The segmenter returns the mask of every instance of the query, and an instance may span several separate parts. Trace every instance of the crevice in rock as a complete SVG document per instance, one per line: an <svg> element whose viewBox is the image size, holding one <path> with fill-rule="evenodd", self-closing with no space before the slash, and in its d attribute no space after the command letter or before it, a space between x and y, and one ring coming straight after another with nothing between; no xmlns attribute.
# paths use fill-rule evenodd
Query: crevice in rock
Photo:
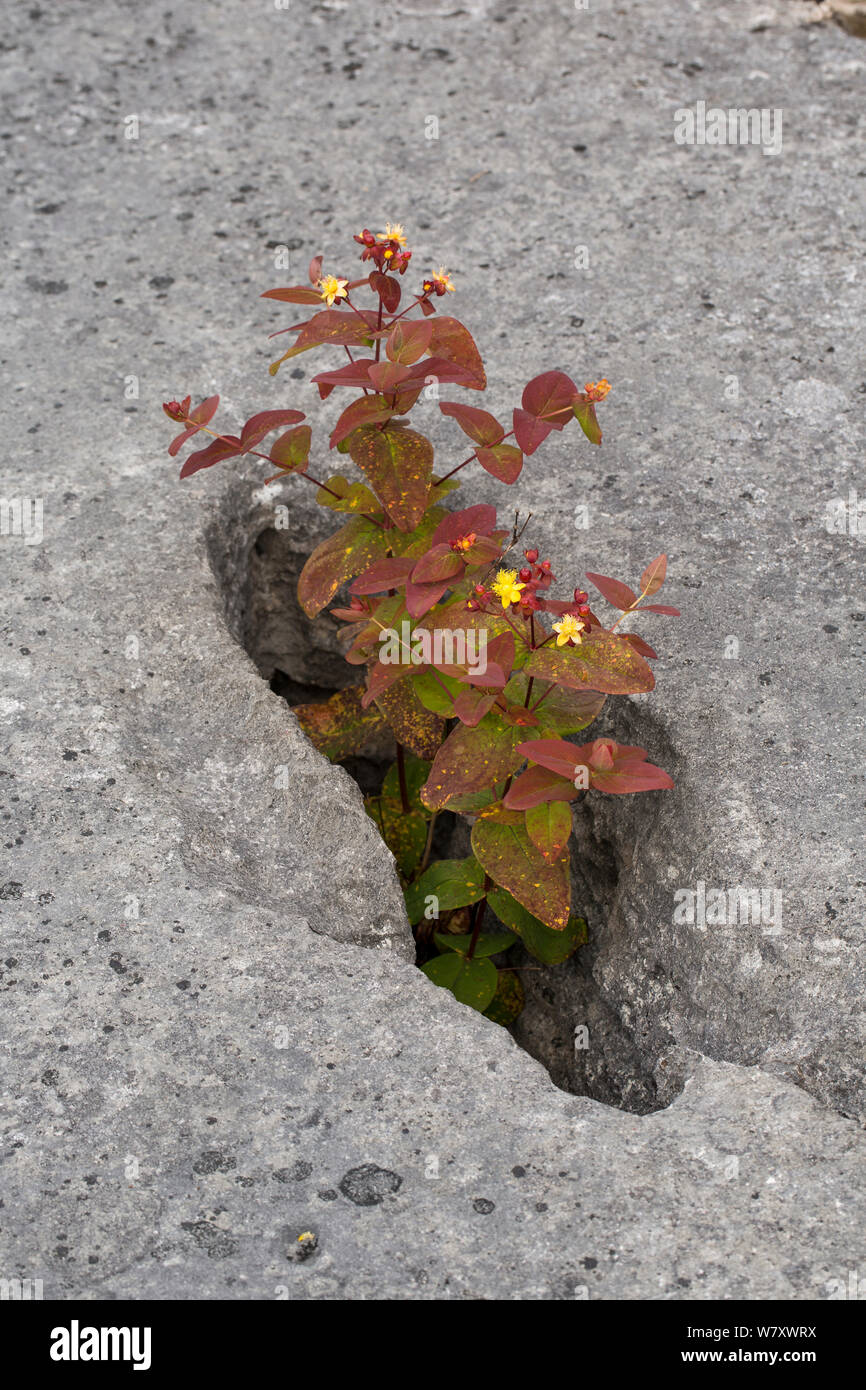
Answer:
<svg viewBox="0 0 866 1390"><path fill-rule="evenodd" d="M578 812L579 864L575 874L575 909L588 919L590 942L563 965L545 967L517 946L510 951L507 964L520 968L527 1006L510 1031L519 1045L544 1065L554 1083L563 1090L642 1115L665 1107L679 1094L688 1076L687 1055L671 1043L669 1051L648 1048L596 975L603 940L615 926L620 877L628 857L622 848L593 834L591 801L586 797ZM248 514L242 523L235 511L228 527L216 526L209 532L210 559L223 588L228 625L272 690L292 706L325 698L359 680L362 671L346 664L336 637L340 626L326 612L311 621L301 610L296 593L298 576L311 549L331 528L317 527L313 518L288 530L275 530L272 514L233 491L231 505ZM394 755L394 743L388 736L360 756L341 760L365 796L377 793ZM439 817L434 856L456 857L469 853L469 828L463 818L444 814ZM645 816L650 823L654 812L647 806ZM633 818L627 834L635 834Z"/></svg>

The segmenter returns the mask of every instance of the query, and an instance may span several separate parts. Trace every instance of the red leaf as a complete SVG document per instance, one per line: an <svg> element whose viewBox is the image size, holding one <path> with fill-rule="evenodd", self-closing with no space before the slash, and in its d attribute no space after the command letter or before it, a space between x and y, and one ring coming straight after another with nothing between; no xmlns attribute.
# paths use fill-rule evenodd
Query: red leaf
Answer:
<svg viewBox="0 0 866 1390"><path fill-rule="evenodd" d="M433 331L433 324L423 320L414 321L400 320L392 328L385 345L386 354L390 361L404 365L415 364L429 348Z"/></svg>
<svg viewBox="0 0 866 1390"><path fill-rule="evenodd" d="M370 273L369 280L370 286L377 292L387 313L394 313L399 305L401 297L401 286L396 278L377 271Z"/></svg>
<svg viewBox="0 0 866 1390"><path fill-rule="evenodd" d="M387 360L374 363L369 367L369 379L374 388L380 393L393 392L396 388L409 374L409 368L394 361Z"/></svg>
<svg viewBox="0 0 866 1390"><path fill-rule="evenodd" d="M540 764L531 767L515 779L504 799L504 805L509 809L524 810L547 801L570 801L576 798L577 791L571 778L563 777Z"/></svg>
<svg viewBox="0 0 866 1390"><path fill-rule="evenodd" d="M375 318L371 313L364 317L355 312L326 309L316 315L301 327L292 352L325 343L341 345L363 345L376 335Z"/></svg>
<svg viewBox="0 0 866 1390"><path fill-rule="evenodd" d="M282 288L275 288L262 293L261 297L271 298L280 301L294 303L322 303L321 294L317 289L301 286L293 286Z"/></svg>
<svg viewBox="0 0 866 1390"><path fill-rule="evenodd" d="M641 591L645 596L652 596L661 588L666 575L667 561L667 556L663 553L650 563L643 572L640 583Z"/></svg>
<svg viewBox="0 0 866 1390"><path fill-rule="evenodd" d="M330 447L333 448L361 425L370 425L390 419L394 412L383 395L377 394L362 397L356 400L343 411L330 437Z"/></svg>
<svg viewBox="0 0 866 1390"><path fill-rule="evenodd" d="M581 751L568 741L557 739L537 739L520 743L518 751L527 759L562 777L572 780L574 776L574 770L577 764L583 760L579 755Z"/></svg>
<svg viewBox="0 0 866 1390"><path fill-rule="evenodd" d="M364 387L369 386L369 377L368 370L375 360L371 358L363 358L347 363L340 368L323 372L312 378L313 383L319 385L326 384L330 386L343 385L353 387Z"/></svg>
<svg viewBox="0 0 866 1390"><path fill-rule="evenodd" d="M625 611L632 607L637 601L637 595L625 584L611 578L591 572L586 572L586 576L606 599L616 608Z"/></svg>
<svg viewBox="0 0 866 1390"><path fill-rule="evenodd" d="M457 402L441 401L439 405L442 413L455 419L461 428L477 445L492 446L500 443L505 433L504 429L494 417L486 411Z"/></svg>
<svg viewBox="0 0 866 1390"><path fill-rule="evenodd" d="M546 646L536 649L530 656L524 668L526 674L541 678L574 690L593 690L609 694L646 693L654 688L655 679L649 666L623 635L593 629L591 633L585 634L581 643L574 647L553 648Z"/></svg>
<svg viewBox="0 0 866 1390"><path fill-rule="evenodd" d="M671 616L681 616L680 610L672 606L652 604L643 606L640 609L641 612L651 612Z"/></svg>
<svg viewBox="0 0 866 1390"><path fill-rule="evenodd" d="M525 455L531 455L546 438L551 431L553 426L520 408L515 408L513 412L513 426L515 437L520 448Z"/></svg>
<svg viewBox="0 0 866 1390"><path fill-rule="evenodd" d="M411 559L403 557L390 557L377 561L354 581L350 587L351 593L362 595L379 593L404 586L414 563Z"/></svg>
<svg viewBox="0 0 866 1390"><path fill-rule="evenodd" d="M179 475L181 479L188 477L199 471L210 467L223 460L240 455L242 451L240 439L233 436L228 436L221 439L215 440L208 446L189 455L184 463Z"/></svg>
<svg viewBox="0 0 866 1390"><path fill-rule="evenodd" d="M648 659L652 660L657 659L657 652L637 634L631 633L623 633L622 635L639 654Z"/></svg>
<svg viewBox="0 0 866 1390"><path fill-rule="evenodd" d="M541 374L528 383L522 395L522 408L532 415L547 422L557 429L562 429L572 415L575 399L581 394L573 381L564 372L550 371Z"/></svg>
<svg viewBox="0 0 866 1390"><path fill-rule="evenodd" d="M440 385L457 384L473 389L484 389L476 386L476 380L471 371L457 362L453 362L440 355L421 359L412 366L411 377L426 382L430 380Z"/></svg>
<svg viewBox="0 0 866 1390"><path fill-rule="evenodd" d="M407 582L405 596L407 612L411 618L416 619L423 617L442 597L451 586L451 579L436 582L416 584L411 577Z"/></svg>
<svg viewBox="0 0 866 1390"><path fill-rule="evenodd" d="M415 584L429 584L449 579L463 570L462 560L447 543L439 543L431 547L417 562L412 573L412 579Z"/></svg>
<svg viewBox="0 0 866 1390"><path fill-rule="evenodd" d="M474 532L478 535L489 535L496 525L496 509L488 504L478 504L468 508L448 513L438 525L431 539L431 546L445 542L449 543Z"/></svg>
<svg viewBox="0 0 866 1390"><path fill-rule="evenodd" d="M495 690L491 692L471 687L454 698L453 706L454 712L461 722L471 728L475 728L492 707L496 700L498 692Z"/></svg>
<svg viewBox="0 0 866 1390"><path fill-rule="evenodd" d="M286 425L291 425L305 419L304 413L296 410L272 410L258 413L246 421L242 429L240 439L243 453L252 449L274 429Z"/></svg>
<svg viewBox="0 0 866 1390"><path fill-rule="evenodd" d="M482 390L486 388L487 382L482 360L480 354L472 336L462 323L450 316L437 316L432 322L432 334L429 347L431 355L441 357L462 367L469 377L464 383L472 389Z"/></svg>
<svg viewBox="0 0 866 1390"><path fill-rule="evenodd" d="M370 668L366 690L362 699L362 708L366 709L375 700L388 688L418 668L410 663L403 664L390 662L386 663L379 661Z"/></svg>
<svg viewBox="0 0 866 1390"><path fill-rule="evenodd" d="M519 476L523 466L523 454L520 449L511 445L502 443L491 447L479 447L476 456L482 467L490 474L506 484L513 484Z"/></svg>

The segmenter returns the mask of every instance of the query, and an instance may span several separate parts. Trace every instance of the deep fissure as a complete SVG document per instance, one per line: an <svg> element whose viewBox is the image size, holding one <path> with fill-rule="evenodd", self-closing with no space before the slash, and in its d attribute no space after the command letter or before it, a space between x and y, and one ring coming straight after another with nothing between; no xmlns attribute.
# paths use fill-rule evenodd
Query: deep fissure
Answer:
<svg viewBox="0 0 866 1390"><path fill-rule="evenodd" d="M524 1010L509 1029L518 1044L544 1065L557 1087L635 1113L648 1113L668 1105L683 1086L676 1064L667 1075L665 1058L647 1054L606 996L593 974L599 935L605 930L607 906L616 896L619 871L614 846L596 842L584 876L575 880L575 907L589 922L589 941L562 965L542 966L518 944L510 949L507 964L520 972L526 1000ZM297 579L308 555L321 536L297 526L282 531L246 501L247 524L239 526L237 513L232 518L233 543L228 556L213 548L226 538L222 529L210 533L211 561L223 587L229 625L271 690L292 706L320 701L358 681L361 672L346 663L337 639L338 624L325 612L311 621L296 600ZM365 750L365 754L339 760L366 796L376 795L394 755L394 742L387 738ZM459 857L469 853L469 826L463 817L446 811L438 817L432 858ZM488 907L488 924L499 925Z"/></svg>

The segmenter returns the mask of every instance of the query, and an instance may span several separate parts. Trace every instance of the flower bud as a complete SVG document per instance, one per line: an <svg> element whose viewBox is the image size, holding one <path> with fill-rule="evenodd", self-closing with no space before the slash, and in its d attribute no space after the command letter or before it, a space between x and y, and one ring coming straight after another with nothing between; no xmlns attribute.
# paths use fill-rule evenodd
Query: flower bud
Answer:
<svg viewBox="0 0 866 1390"><path fill-rule="evenodd" d="M538 559L539 552L537 548L526 549L524 553L526 559L532 564L536 562Z"/></svg>

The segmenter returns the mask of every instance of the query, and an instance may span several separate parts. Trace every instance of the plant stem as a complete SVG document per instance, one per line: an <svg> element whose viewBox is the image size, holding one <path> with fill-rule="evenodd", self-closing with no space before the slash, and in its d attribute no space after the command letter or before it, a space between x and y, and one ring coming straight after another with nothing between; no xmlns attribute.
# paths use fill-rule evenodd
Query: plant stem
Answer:
<svg viewBox="0 0 866 1390"><path fill-rule="evenodd" d="M485 875L485 893L474 906L470 926L472 934L466 957L467 961L473 959L474 954L483 919L487 895L486 891L490 882L489 877Z"/></svg>
<svg viewBox="0 0 866 1390"><path fill-rule="evenodd" d="M428 866L432 850L435 826L438 814L438 811L434 811L429 822L426 842L423 856L417 873L416 878L421 876Z"/></svg>
<svg viewBox="0 0 866 1390"><path fill-rule="evenodd" d="M409 800L406 776L404 747L400 742L397 742L397 761L398 775L402 807L404 814L409 814L411 808Z"/></svg>
<svg viewBox="0 0 866 1390"><path fill-rule="evenodd" d="M528 682L525 700L524 707L528 709L534 682L534 677L530 676Z"/></svg>

